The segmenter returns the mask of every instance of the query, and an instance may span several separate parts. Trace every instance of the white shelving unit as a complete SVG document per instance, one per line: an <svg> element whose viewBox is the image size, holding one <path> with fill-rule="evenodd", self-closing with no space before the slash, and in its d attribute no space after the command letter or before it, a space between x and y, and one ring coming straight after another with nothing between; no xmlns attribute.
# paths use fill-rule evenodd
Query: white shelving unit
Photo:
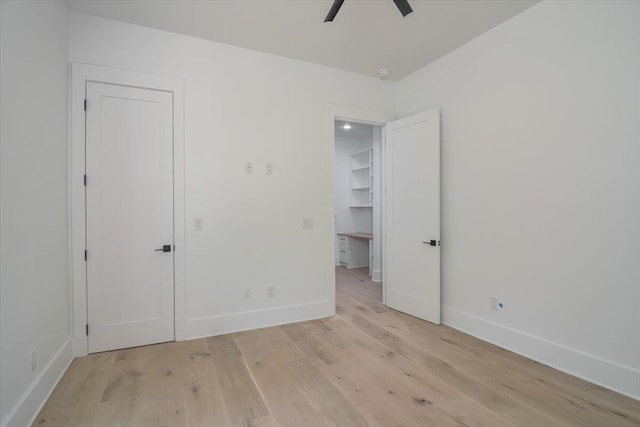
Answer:
<svg viewBox="0 0 640 427"><path fill-rule="evenodd" d="M349 204L351 208L372 208L373 204L373 147L350 155L349 163L350 173L350 193Z"/></svg>

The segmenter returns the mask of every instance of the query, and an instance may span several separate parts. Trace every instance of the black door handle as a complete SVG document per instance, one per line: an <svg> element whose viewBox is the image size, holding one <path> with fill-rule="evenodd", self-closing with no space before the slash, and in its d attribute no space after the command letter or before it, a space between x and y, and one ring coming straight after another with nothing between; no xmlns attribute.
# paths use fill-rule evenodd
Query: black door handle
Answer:
<svg viewBox="0 0 640 427"><path fill-rule="evenodd" d="M155 251L170 252L171 252L171 245L163 245L163 247L161 248L155 249Z"/></svg>
<svg viewBox="0 0 640 427"><path fill-rule="evenodd" d="M426 244L432 246L437 246L438 244L439 243L435 240L431 240L429 241L424 241L421 243Z"/></svg>

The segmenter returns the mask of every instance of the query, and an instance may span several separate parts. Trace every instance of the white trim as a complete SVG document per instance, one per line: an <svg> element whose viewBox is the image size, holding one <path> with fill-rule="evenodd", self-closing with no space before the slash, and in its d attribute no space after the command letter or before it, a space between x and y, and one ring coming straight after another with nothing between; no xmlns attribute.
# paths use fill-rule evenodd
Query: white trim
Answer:
<svg viewBox="0 0 640 427"><path fill-rule="evenodd" d="M186 320L186 333L187 339L194 339L268 327L328 317L335 315L335 301L320 301L311 303L301 304L250 311L214 316L190 319Z"/></svg>
<svg viewBox="0 0 640 427"><path fill-rule="evenodd" d="M382 256L384 243L382 222L384 217L383 215L384 185L382 162L384 158L384 150L386 138L386 126L381 126L373 131L377 133L377 137L374 133L373 144L373 174L374 178L373 185L375 190L372 198L373 212L373 219L372 223L374 231L373 252L373 264L371 267L371 280L375 282L382 282L383 261ZM386 292L384 289L382 302L386 305Z"/></svg>
<svg viewBox="0 0 640 427"><path fill-rule="evenodd" d="M73 359L72 352L71 339L68 338L49 361L42 371L22 395L18 402L9 413L2 427L22 427L32 425L40 411L71 363Z"/></svg>
<svg viewBox="0 0 640 427"><path fill-rule="evenodd" d="M443 323L453 328L523 356L577 377L640 401L640 370L626 366L538 337L526 333L458 310L451 307L442 306Z"/></svg>
<svg viewBox="0 0 640 427"><path fill-rule="evenodd" d="M85 240L85 195L83 181L85 166L85 120L84 103L87 81L92 81L173 92L174 152L174 242L176 249L174 256L175 264L174 269L175 309L174 318L175 337L177 341L185 339L185 316L186 298L185 275L185 222L184 137L184 83L183 79L87 64L72 64L71 83L70 121L71 125L70 142L70 194L71 290L73 305L72 317L73 321L73 356L85 356L88 351L88 342L85 332L87 316L86 264L84 260Z"/></svg>
<svg viewBox="0 0 640 427"><path fill-rule="evenodd" d="M388 122L393 121L395 117L394 113L376 111L341 105L333 104L329 104L329 114L330 128L331 132L329 136L332 143L333 143L335 130L334 125L335 120L342 120L355 121L359 123L374 125L379 126L383 126Z"/></svg>
<svg viewBox="0 0 640 427"><path fill-rule="evenodd" d="M371 280L374 282L382 282L383 280L383 271L381 270L372 270L372 276Z"/></svg>
<svg viewBox="0 0 640 427"><path fill-rule="evenodd" d="M327 138L332 154L332 169L331 176L335 178L335 120L343 120L378 126L382 127L381 132L381 147L379 155L381 159L381 166L380 171L382 177L384 173L385 132L384 127L388 122L395 120L395 113L368 110L354 107L333 104L329 104L328 113ZM373 265L384 265L383 261L384 255L384 232L383 228L384 208L384 179L381 178L382 186L378 192L379 196L377 206L378 215L376 215L376 208L374 205L374 220L373 229L374 239L378 240L375 245L381 244L382 251L380 253L376 248L376 258ZM373 270L371 279L378 282L383 281L383 305L386 304L386 287L383 280L382 281L383 272L379 270ZM332 210L333 225L332 229L335 234L335 202L332 198L333 203ZM335 307L335 286L333 286L332 295L332 300ZM335 181L332 187L335 188ZM335 285L335 277L333 282Z"/></svg>
<svg viewBox="0 0 640 427"><path fill-rule="evenodd" d="M387 126L385 125L382 130L380 163L381 177L381 195L380 199L381 211L380 225L382 238L382 247L380 264L383 268L380 273L382 282L382 301L383 305L387 306L387 292L386 279L387 251L386 247L387 243L386 239L387 233L386 219L388 214L387 211L387 203L386 199L387 195L387 178L386 180L387 166L386 162L387 160L387 141L386 137L387 131Z"/></svg>

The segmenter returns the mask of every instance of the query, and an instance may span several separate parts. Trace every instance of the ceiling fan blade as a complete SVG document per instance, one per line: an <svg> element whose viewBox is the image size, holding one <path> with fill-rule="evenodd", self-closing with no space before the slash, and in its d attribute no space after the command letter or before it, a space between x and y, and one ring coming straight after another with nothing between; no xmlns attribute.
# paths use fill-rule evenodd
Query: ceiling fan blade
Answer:
<svg viewBox="0 0 640 427"><path fill-rule="evenodd" d="M413 10L408 2L408 0L393 0L395 4L403 16L404 17L413 12Z"/></svg>
<svg viewBox="0 0 640 427"><path fill-rule="evenodd" d="M334 0L334 2L329 12L324 21L325 22L332 22L337 14L341 7L344 2L344 0Z"/></svg>

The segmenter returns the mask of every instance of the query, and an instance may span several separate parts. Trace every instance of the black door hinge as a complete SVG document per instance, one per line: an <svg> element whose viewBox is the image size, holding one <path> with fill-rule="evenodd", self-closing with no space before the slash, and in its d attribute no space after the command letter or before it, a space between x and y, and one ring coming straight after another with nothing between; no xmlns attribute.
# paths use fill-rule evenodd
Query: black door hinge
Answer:
<svg viewBox="0 0 640 427"><path fill-rule="evenodd" d="M87 184L87 176L86 173L83 177L83 183L85 187Z"/></svg>
<svg viewBox="0 0 640 427"><path fill-rule="evenodd" d="M84 111L87 111L87 101L88 100L84 99L84 106L83 104Z"/></svg>
<svg viewBox="0 0 640 427"><path fill-rule="evenodd" d="M85 250L84 253L84 260L87 261L87 250Z"/></svg>
<svg viewBox="0 0 640 427"><path fill-rule="evenodd" d="M86 334L88 337L89 333L89 327L87 323L86 325Z"/></svg>

